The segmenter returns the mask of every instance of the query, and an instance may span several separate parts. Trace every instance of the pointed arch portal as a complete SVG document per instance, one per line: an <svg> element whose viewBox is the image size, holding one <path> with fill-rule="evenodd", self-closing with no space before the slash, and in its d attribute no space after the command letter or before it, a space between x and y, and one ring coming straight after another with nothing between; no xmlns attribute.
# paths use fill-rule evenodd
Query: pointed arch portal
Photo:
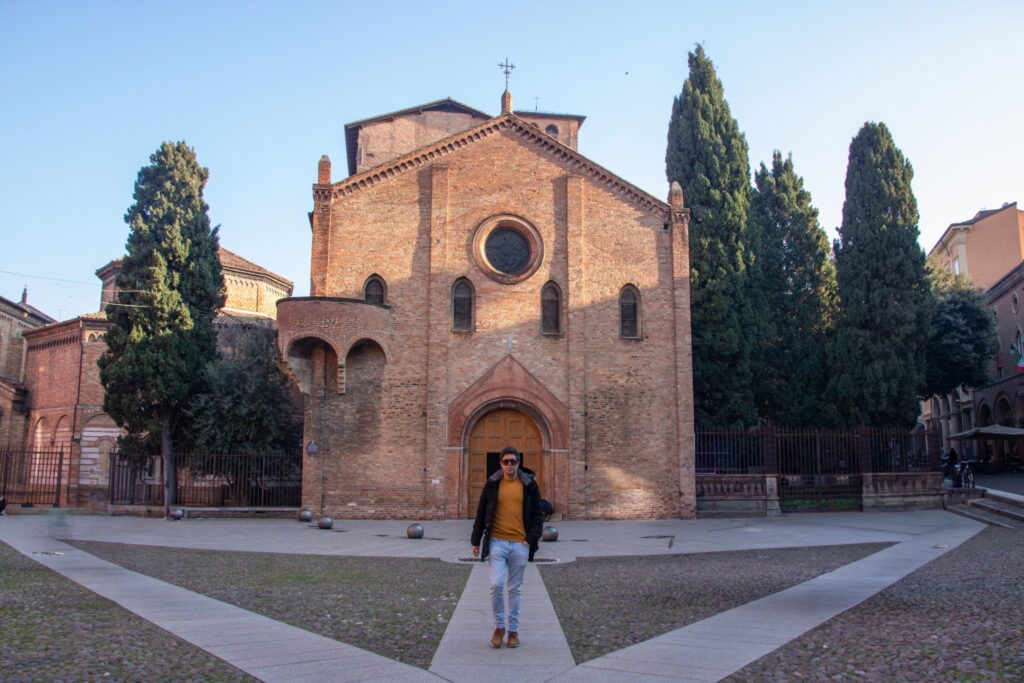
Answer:
<svg viewBox="0 0 1024 683"><path fill-rule="evenodd" d="M487 478L499 468L499 455L506 446L513 446L523 454L522 465L534 473L539 487L544 491L543 455L544 447L540 429L535 420L524 412L511 408L498 408L481 416L472 429L469 439L469 457L466 508L471 516L475 514L477 504Z"/></svg>

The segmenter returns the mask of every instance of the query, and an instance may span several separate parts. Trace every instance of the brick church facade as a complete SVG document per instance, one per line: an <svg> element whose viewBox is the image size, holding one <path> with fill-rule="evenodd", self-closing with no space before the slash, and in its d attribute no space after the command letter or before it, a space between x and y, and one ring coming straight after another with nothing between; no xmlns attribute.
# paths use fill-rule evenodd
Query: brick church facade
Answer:
<svg viewBox="0 0 1024 683"><path fill-rule="evenodd" d="M681 190L673 184L667 203L649 195L576 151L581 116L514 111L508 90L497 118L448 99L347 125L348 178L333 183L331 160L322 156L313 188L311 295L278 301L279 349L305 396L303 506L334 517L450 519L472 517L485 477L497 467L497 453L507 445L517 446L557 513L571 519L688 518L696 515L690 323L688 220Z"/></svg>

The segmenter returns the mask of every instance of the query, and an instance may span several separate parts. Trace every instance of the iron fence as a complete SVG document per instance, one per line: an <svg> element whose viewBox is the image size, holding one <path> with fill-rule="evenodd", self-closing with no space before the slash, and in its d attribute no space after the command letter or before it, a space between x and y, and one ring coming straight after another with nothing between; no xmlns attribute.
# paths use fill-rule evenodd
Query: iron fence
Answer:
<svg viewBox="0 0 1024 683"><path fill-rule="evenodd" d="M111 456L109 483L109 499L111 504L125 505L163 506L164 490L162 478L159 474L157 459L153 457L137 458L120 457L115 454Z"/></svg>
<svg viewBox="0 0 1024 683"><path fill-rule="evenodd" d="M755 432L739 431L703 431L695 433L696 453L695 470L697 474L755 474L764 472L764 455L759 434Z"/></svg>
<svg viewBox="0 0 1024 683"><path fill-rule="evenodd" d="M937 432L916 431L905 433L881 430L864 430L863 434L870 456L870 471L875 472L900 473L907 472L933 472L941 469L941 435Z"/></svg>
<svg viewBox="0 0 1024 683"><path fill-rule="evenodd" d="M177 486L173 504L188 507L296 507L300 505L302 479L301 456L296 454L252 455L235 455L192 453L176 454ZM117 458L111 468L110 501L115 504L162 505L164 490L159 457Z"/></svg>
<svg viewBox="0 0 1024 683"><path fill-rule="evenodd" d="M62 449L47 451L16 451L8 450L0 451L0 495L10 504L20 504L24 506L41 505L49 505L59 508L63 474L64 454Z"/></svg>
<svg viewBox="0 0 1024 683"><path fill-rule="evenodd" d="M815 431L811 432L781 432L773 434L778 466L780 507L784 510L860 509L862 502L862 488L863 480L858 453L859 433Z"/></svg>
<svg viewBox="0 0 1024 683"><path fill-rule="evenodd" d="M301 458L298 454L249 456L240 455L184 454L178 456L178 483L176 504L197 507L294 507L300 505L302 480Z"/></svg>
<svg viewBox="0 0 1024 683"><path fill-rule="evenodd" d="M817 430L811 431L784 431L769 427L745 431L701 430L695 433L695 471L698 477L698 490L715 490L713 482L729 476L766 474L777 476L780 507L785 510L819 509L856 509L861 508L864 474L897 474L938 472L941 466L941 439L938 431L862 429L845 432Z"/></svg>

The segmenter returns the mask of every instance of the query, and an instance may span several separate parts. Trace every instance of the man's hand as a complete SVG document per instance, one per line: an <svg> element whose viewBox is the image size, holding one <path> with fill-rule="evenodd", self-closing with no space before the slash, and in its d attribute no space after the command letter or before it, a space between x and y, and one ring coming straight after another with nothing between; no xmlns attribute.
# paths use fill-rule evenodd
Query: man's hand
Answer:
<svg viewBox="0 0 1024 683"><path fill-rule="evenodd" d="M472 546L472 553L474 557L479 556L479 546Z"/></svg>

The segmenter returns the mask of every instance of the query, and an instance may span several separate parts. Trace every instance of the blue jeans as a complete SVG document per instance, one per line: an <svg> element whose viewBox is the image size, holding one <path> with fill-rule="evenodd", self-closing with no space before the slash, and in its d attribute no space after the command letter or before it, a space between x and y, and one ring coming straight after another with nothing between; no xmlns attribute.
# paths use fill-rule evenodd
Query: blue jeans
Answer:
<svg viewBox="0 0 1024 683"><path fill-rule="evenodd" d="M521 587L529 555L529 546L519 542L496 539L491 539L489 546L489 576L493 615L496 628L506 628L506 620L504 590L507 575L508 609L508 620L507 627L509 632L518 632L521 607Z"/></svg>

